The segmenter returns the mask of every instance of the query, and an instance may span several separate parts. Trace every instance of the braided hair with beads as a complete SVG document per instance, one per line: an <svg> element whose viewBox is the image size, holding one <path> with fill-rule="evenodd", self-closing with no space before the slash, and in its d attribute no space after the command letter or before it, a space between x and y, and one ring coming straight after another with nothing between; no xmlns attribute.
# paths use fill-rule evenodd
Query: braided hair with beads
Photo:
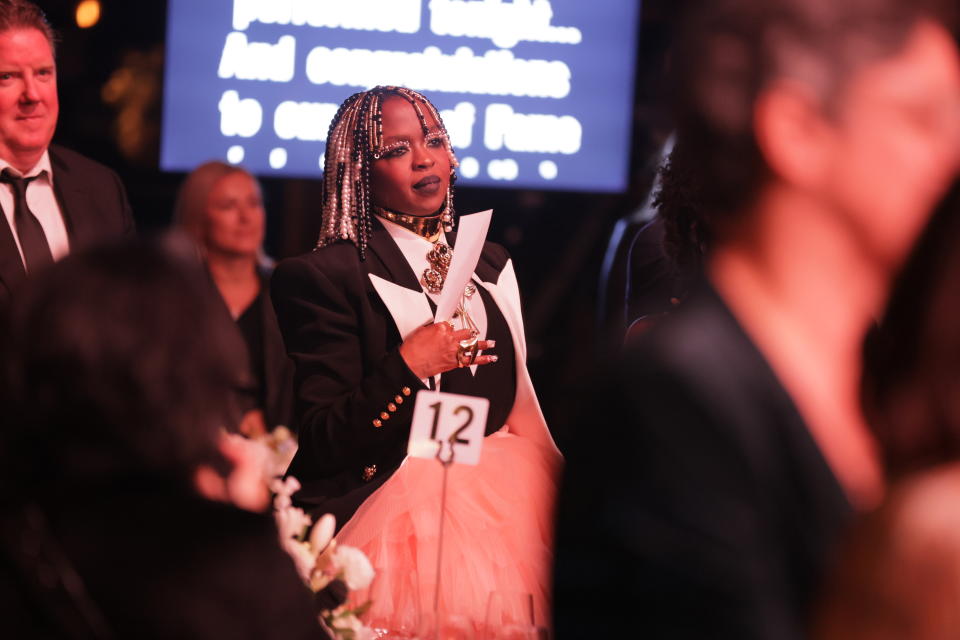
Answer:
<svg viewBox="0 0 960 640"><path fill-rule="evenodd" d="M458 163L454 154L447 131L435 106L422 94L407 88L390 86L378 86L367 91L356 93L345 100L333 118L328 132L324 163L321 230L317 248L342 240L350 240L356 245L363 261L370 234L373 207L370 183L371 164L381 157L383 145L382 126L382 105L384 100L396 96L405 99L413 106L425 134L429 131L424 109L437 121L450 161L451 177L441 215L444 231L452 231L454 221L453 192L454 170Z"/></svg>

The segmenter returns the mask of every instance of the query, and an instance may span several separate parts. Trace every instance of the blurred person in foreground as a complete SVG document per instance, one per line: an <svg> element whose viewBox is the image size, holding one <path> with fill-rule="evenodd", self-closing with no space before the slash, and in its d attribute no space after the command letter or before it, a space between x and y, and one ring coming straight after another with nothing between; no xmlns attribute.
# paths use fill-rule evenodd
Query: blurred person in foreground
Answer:
<svg viewBox="0 0 960 640"><path fill-rule="evenodd" d="M287 356L270 298L269 283L272 268L263 251L265 228L265 214L260 185L254 177L243 168L217 161L202 164L189 174L180 189L175 207L175 224L189 234L196 243L218 293L246 344L249 361L250 382L238 399L240 414L239 431L249 436L257 436L280 425L290 426L293 415L293 364Z"/></svg>
<svg viewBox="0 0 960 640"><path fill-rule="evenodd" d="M140 243L70 256L29 282L19 295L2 336L0 387L6 422L0 436L0 606L0 635L5 637L268 638L322 638L309 597L288 557L280 548L272 519L210 498L234 501L259 511L269 502L262 478L245 479L251 472L237 449L222 444L220 435L237 369L237 345L200 278L193 254L184 244L178 254L156 244Z"/></svg>
<svg viewBox="0 0 960 640"><path fill-rule="evenodd" d="M0 310L8 304L16 288L30 275L72 252L104 241L131 236L134 232L134 223L124 187L113 171L69 149L51 144L59 115L54 33L40 8L28 0L0 0L0 203L4 216L0 224Z"/></svg>
<svg viewBox="0 0 960 640"><path fill-rule="evenodd" d="M699 143L698 190L706 206L707 276L677 313L652 329L591 395L578 446L572 448L560 503L556 574L556 624L559 637L599 636L631 629L646 637L802 638L807 634L812 603L831 550L855 511L877 505L884 488L881 466L859 405L862 337L885 303L891 279L956 173L960 148L960 59L944 13L954 6L913 0L718 0L694 4L675 49L677 129Z"/></svg>
<svg viewBox="0 0 960 640"><path fill-rule="evenodd" d="M865 414L876 437L892 489L884 505L861 520L846 541L827 587L817 631L817 638L844 640L908 638L912 640L945 640L960 637L960 330L960 187L958 183L938 211L901 274L878 328L872 332L865 344L863 398Z"/></svg>

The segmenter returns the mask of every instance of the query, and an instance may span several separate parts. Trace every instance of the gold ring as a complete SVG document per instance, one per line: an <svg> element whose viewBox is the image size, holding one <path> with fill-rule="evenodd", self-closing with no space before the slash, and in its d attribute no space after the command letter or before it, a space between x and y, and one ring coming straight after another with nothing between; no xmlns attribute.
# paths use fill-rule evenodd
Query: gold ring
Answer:
<svg viewBox="0 0 960 640"><path fill-rule="evenodd" d="M473 365L479 352L479 339L475 336L466 340L460 341L457 351L457 363L460 368Z"/></svg>

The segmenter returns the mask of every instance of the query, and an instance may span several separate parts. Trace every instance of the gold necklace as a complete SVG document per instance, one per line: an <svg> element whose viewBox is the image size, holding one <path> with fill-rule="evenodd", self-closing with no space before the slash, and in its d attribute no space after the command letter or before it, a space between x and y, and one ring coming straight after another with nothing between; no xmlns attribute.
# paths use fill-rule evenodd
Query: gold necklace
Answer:
<svg viewBox="0 0 960 640"><path fill-rule="evenodd" d="M396 212L377 206L375 210L376 215L380 216L405 228L434 244L426 257L430 265L423 273L421 282L432 295L441 293L453 254L451 247L439 241L442 222L442 214L438 213L431 216L413 216Z"/></svg>
<svg viewBox="0 0 960 640"><path fill-rule="evenodd" d="M409 230L435 244L439 238L442 222L442 214L438 214L429 216L414 216L398 213L378 206L374 208L376 214Z"/></svg>

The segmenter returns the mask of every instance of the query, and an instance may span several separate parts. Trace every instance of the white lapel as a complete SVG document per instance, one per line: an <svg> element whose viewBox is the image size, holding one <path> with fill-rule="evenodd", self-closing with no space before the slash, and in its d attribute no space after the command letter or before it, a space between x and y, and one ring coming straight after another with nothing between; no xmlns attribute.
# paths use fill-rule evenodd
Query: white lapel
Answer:
<svg viewBox="0 0 960 640"><path fill-rule="evenodd" d="M370 280L392 317L402 340L406 340L407 336L418 328L433 321L433 315L426 295L422 290L418 291L397 284L373 274L369 274ZM435 376L435 385L438 380L440 376ZM427 379L421 379L426 386Z"/></svg>
<svg viewBox="0 0 960 640"><path fill-rule="evenodd" d="M512 260L508 260L500 274L496 284L477 280L490 294L502 313L510 329L516 355L517 373L517 394L513 409L507 421L511 432L538 442L553 454L558 461L561 457L547 426L533 387L526 365L527 352L521 312L519 290Z"/></svg>
<svg viewBox="0 0 960 640"><path fill-rule="evenodd" d="M370 279L375 289L387 308L400 334L401 340L405 340L409 334L419 327L433 321L433 316L426 295L421 291L412 290L370 273Z"/></svg>
<svg viewBox="0 0 960 640"><path fill-rule="evenodd" d="M520 309L519 291L512 260L507 261L499 276L497 283L484 282L475 276L474 280L487 290L504 316L510 330L519 365L525 367L526 357L526 345Z"/></svg>

